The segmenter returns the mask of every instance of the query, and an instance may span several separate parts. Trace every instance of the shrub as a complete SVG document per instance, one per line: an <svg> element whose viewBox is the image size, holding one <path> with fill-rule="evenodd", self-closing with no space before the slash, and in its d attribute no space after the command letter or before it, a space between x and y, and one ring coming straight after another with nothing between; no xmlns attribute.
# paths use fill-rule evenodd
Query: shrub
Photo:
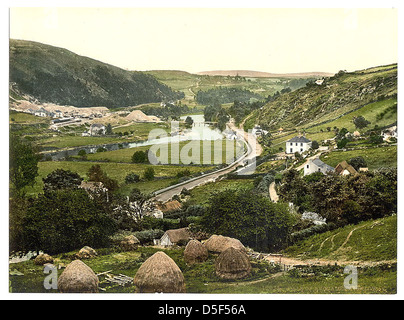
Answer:
<svg viewBox="0 0 404 320"><path fill-rule="evenodd" d="M132 156L132 162L135 163L146 163L148 159L147 154L146 152L142 151L138 150L140 151L133 152L135 153Z"/></svg>
<svg viewBox="0 0 404 320"><path fill-rule="evenodd" d="M125 178L125 182L128 184L138 182L140 181L140 176L134 173L129 173Z"/></svg>
<svg viewBox="0 0 404 320"><path fill-rule="evenodd" d="M149 181L150 181L154 180L155 174L155 172L153 168L151 167L147 168L146 168L144 172L144 178Z"/></svg>

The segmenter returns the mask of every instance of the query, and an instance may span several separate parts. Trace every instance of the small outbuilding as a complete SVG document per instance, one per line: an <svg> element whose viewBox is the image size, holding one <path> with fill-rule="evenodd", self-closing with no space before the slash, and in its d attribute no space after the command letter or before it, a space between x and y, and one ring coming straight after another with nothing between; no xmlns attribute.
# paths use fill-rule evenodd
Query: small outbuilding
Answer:
<svg viewBox="0 0 404 320"><path fill-rule="evenodd" d="M185 293L185 280L182 272L175 262L168 255L161 251L158 251L143 263L137 272L134 278L134 283L139 293Z"/></svg>
<svg viewBox="0 0 404 320"><path fill-rule="evenodd" d="M216 271L216 275L223 279L241 279L247 277L251 274L251 264L248 257L246 253L237 249L230 247L220 254L216 260L215 267Z"/></svg>
<svg viewBox="0 0 404 320"><path fill-rule="evenodd" d="M167 230L161 238L159 242L160 246L171 246L183 242L184 244L188 242L191 238L191 234L189 230L189 228L182 228L178 229L175 229Z"/></svg>
<svg viewBox="0 0 404 320"><path fill-rule="evenodd" d="M340 175L344 175L355 174L358 172L355 169L355 168L348 164L348 162L344 160L345 161L340 162L335 168L335 172Z"/></svg>

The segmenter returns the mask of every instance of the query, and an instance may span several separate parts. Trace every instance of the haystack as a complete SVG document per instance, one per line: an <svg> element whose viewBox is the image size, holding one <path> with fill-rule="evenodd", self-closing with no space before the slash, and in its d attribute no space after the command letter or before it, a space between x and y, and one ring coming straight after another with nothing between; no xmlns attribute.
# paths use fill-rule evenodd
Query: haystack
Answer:
<svg viewBox="0 0 404 320"><path fill-rule="evenodd" d="M230 247L220 254L217 259L215 265L216 270L216 274L223 279L239 279L244 278L250 275L251 271L251 264L248 257L246 253L237 249Z"/></svg>
<svg viewBox="0 0 404 320"><path fill-rule="evenodd" d="M49 263L52 264L54 260L53 257L47 254L41 253L43 254L39 254L34 260L34 264L37 265L44 265Z"/></svg>
<svg viewBox="0 0 404 320"><path fill-rule="evenodd" d="M97 252L93 249L91 247L85 246L76 254L76 257L79 259L87 259L92 258L97 256Z"/></svg>
<svg viewBox="0 0 404 320"><path fill-rule="evenodd" d="M186 263L191 264L203 262L207 260L208 256L208 251L204 245L200 242L196 240L190 240L187 245L184 251L184 259Z"/></svg>
<svg viewBox="0 0 404 320"><path fill-rule="evenodd" d="M162 251L158 251L143 263L137 272L134 279L134 283L140 293L152 293L156 292L171 293L185 293L185 281L182 272L173 260Z"/></svg>
<svg viewBox="0 0 404 320"><path fill-rule="evenodd" d="M227 237L220 235L212 235L204 244L206 247L208 251L220 253L231 247L238 249L242 251L246 251L246 250L244 246L238 239Z"/></svg>
<svg viewBox="0 0 404 320"><path fill-rule="evenodd" d="M99 282L98 278L91 268L86 265L85 263L80 260L75 260L69 264L60 276L58 280L58 288L60 292L65 293L94 293L98 292L98 286Z"/></svg>
<svg viewBox="0 0 404 320"><path fill-rule="evenodd" d="M126 236L120 243L120 246L122 250L127 251L131 251L136 250L140 242L134 235L128 235L130 236Z"/></svg>

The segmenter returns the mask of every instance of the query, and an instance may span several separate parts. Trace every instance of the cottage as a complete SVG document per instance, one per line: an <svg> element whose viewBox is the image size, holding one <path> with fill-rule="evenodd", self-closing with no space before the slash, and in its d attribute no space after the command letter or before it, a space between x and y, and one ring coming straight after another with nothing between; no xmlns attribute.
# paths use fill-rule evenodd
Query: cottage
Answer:
<svg viewBox="0 0 404 320"><path fill-rule="evenodd" d="M311 147L312 141L308 139L304 136L296 136L286 142L286 153L289 154L294 154L295 152L302 153L305 151L309 150Z"/></svg>
<svg viewBox="0 0 404 320"><path fill-rule="evenodd" d="M63 112L59 110L55 110L54 113L54 117L57 118L62 118L63 116Z"/></svg>
<svg viewBox="0 0 404 320"><path fill-rule="evenodd" d="M48 113L44 108L42 108L38 109L37 111L35 111L34 115L37 116L41 117L45 117L49 114Z"/></svg>
<svg viewBox="0 0 404 320"><path fill-rule="evenodd" d="M308 160L304 167L304 175L312 174L312 173L316 172L320 172L324 174L334 171L334 168L328 165L323 162L318 158L314 158L316 159L312 159Z"/></svg>
<svg viewBox="0 0 404 320"><path fill-rule="evenodd" d="M324 79L319 79L314 82L318 85L322 85L324 81Z"/></svg>
<svg viewBox="0 0 404 320"><path fill-rule="evenodd" d="M340 175L343 175L356 174L357 172L352 166L347 163L348 162L344 160L335 167L335 172Z"/></svg>
<svg viewBox="0 0 404 320"><path fill-rule="evenodd" d="M89 133L91 136L98 135L105 135L106 131L106 129L105 125L97 123L90 125Z"/></svg>
<svg viewBox="0 0 404 320"><path fill-rule="evenodd" d="M160 241L160 245L163 246L171 246L179 243L180 242L186 242L190 240L191 238L191 234L188 228L179 228L181 229L177 229L167 230L161 238Z"/></svg>
<svg viewBox="0 0 404 320"><path fill-rule="evenodd" d="M387 141L391 139L392 138L397 138L397 126L393 126L381 132L381 136L382 136L384 141Z"/></svg>
<svg viewBox="0 0 404 320"><path fill-rule="evenodd" d="M256 136L261 136L268 133L268 131L267 130L263 130L259 125L254 125L256 126L252 129L251 133L255 136L258 137Z"/></svg>

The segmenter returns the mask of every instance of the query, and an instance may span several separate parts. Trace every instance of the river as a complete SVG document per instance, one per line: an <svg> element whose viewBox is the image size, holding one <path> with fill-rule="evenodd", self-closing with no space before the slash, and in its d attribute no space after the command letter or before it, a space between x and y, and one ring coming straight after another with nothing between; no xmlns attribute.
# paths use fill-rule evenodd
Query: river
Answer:
<svg viewBox="0 0 404 320"><path fill-rule="evenodd" d="M92 153L96 153L98 148L103 147L108 151L152 145L175 142L193 140L213 140L224 139L225 135L218 129L214 129L205 123L204 115L200 114L195 115L189 115L193 120L194 122L191 128L179 131L178 126L175 122L172 122L172 134L164 137L152 138L151 139L149 134L149 139L145 141L133 142L125 142L85 146L76 147L65 150L54 151L46 152L46 155L51 157L52 160L61 160L70 156L76 156L80 150L85 150L87 154ZM187 116L183 116L179 119L185 120Z"/></svg>

